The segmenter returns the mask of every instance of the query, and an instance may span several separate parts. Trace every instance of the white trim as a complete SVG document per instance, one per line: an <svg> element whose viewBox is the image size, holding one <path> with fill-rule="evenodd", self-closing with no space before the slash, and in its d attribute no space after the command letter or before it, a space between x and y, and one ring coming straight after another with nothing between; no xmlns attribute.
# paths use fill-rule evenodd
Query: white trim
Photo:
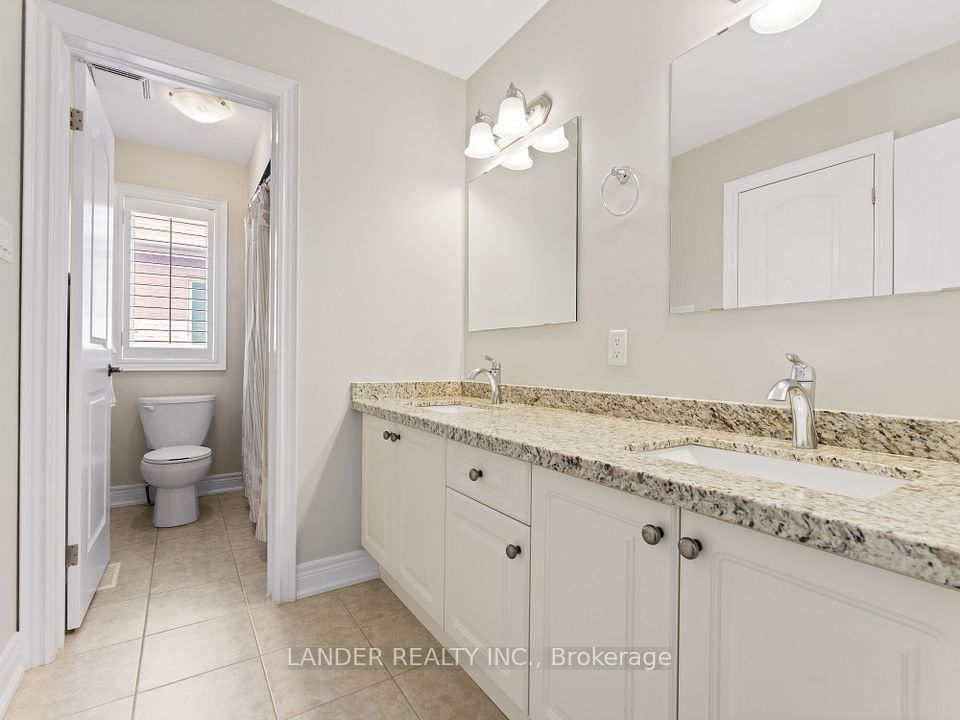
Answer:
<svg viewBox="0 0 960 720"><path fill-rule="evenodd" d="M871 155L875 157L874 183L876 188L875 219L875 242L874 295L887 295L893 293L893 222L894 200L894 133L890 131L773 168L724 183L723 242L723 309L738 308L738 259L739 197L741 193L763 186L789 179Z"/></svg>
<svg viewBox="0 0 960 720"><path fill-rule="evenodd" d="M198 483L197 490L198 496L209 496L242 490L243 486L241 473L230 473L226 474L207 476ZM146 504L145 483L136 483L121 485L112 485L110 493L112 508Z"/></svg>
<svg viewBox="0 0 960 720"><path fill-rule="evenodd" d="M9 707L24 674L24 667L21 649L19 633L14 632L0 654L0 719L4 716Z"/></svg>
<svg viewBox="0 0 960 720"><path fill-rule="evenodd" d="M363 549L303 563L297 565L297 599L379 578L379 564Z"/></svg>
<svg viewBox="0 0 960 720"><path fill-rule="evenodd" d="M45 0L27 0L24 51L24 125L21 328L31 328L21 339L20 466L20 558L19 613L24 664L29 667L50 662L64 642L66 435L67 286L69 225L69 74L72 54L117 65L173 83L188 84L215 95L273 112L272 162L271 311L268 393L271 479L269 503L268 592L275 601L291 601L296 597L297 469L296 434L296 256L298 232L299 85L295 81L95 17Z"/></svg>
<svg viewBox="0 0 960 720"><path fill-rule="evenodd" d="M120 338L115 352L115 362L127 371L226 371L226 336L228 201L221 199L206 198L167 190L126 183L115 183L117 192L116 233L120 247L116 253L115 275L119 280L120 292L114 294L114 337ZM152 205L171 206L169 212L181 212L174 208L188 208L196 211L196 219L206 220L211 227L208 251L207 317L211 322L213 332L208 334L208 347L201 349L130 350L127 346L129 335L130 268L127 229L129 225L129 213L134 205L148 206Z"/></svg>

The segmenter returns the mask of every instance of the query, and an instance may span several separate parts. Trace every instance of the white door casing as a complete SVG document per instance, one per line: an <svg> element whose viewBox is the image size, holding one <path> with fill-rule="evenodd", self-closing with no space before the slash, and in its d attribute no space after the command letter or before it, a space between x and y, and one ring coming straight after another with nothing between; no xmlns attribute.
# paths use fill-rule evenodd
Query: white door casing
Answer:
<svg viewBox="0 0 960 720"><path fill-rule="evenodd" d="M69 354L67 538L68 545L77 545L76 564L67 569L67 629L79 628L109 559L110 432L113 395L108 369L112 356L113 231L113 192L114 138L87 65L76 60L73 67L73 106L82 113L82 129L73 131L71 182L72 208Z"/></svg>

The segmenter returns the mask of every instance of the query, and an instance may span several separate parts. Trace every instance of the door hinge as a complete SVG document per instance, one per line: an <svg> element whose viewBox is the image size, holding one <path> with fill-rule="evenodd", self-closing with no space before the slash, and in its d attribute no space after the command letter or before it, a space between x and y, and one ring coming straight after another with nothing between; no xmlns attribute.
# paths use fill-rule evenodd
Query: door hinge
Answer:
<svg viewBox="0 0 960 720"><path fill-rule="evenodd" d="M84 123L84 114L82 110L75 108L70 108L69 125L71 131L82 131Z"/></svg>
<svg viewBox="0 0 960 720"><path fill-rule="evenodd" d="M877 191L875 186L872 190L871 199L872 197L872 204L875 206L877 202Z"/></svg>
<svg viewBox="0 0 960 720"><path fill-rule="evenodd" d="M65 565L68 567L76 566L78 563L78 545L76 544L66 545Z"/></svg>

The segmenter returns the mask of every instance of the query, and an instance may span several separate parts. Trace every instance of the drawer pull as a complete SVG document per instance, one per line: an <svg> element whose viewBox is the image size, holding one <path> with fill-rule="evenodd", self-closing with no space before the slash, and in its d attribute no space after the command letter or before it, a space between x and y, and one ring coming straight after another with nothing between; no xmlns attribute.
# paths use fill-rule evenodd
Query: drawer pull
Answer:
<svg viewBox="0 0 960 720"><path fill-rule="evenodd" d="M475 468L471 468L468 473L468 476L471 481L477 481L478 479L483 477L483 471Z"/></svg>
<svg viewBox="0 0 960 720"><path fill-rule="evenodd" d="M680 553L685 559L692 560L697 558L702 551L702 543L698 540L693 538L685 537L678 542L678 548Z"/></svg>
<svg viewBox="0 0 960 720"><path fill-rule="evenodd" d="M396 442L400 440L401 436L397 433L392 433L390 437L391 442Z"/></svg>
<svg viewBox="0 0 960 720"><path fill-rule="evenodd" d="M658 544L664 538L664 532L660 527L650 524L642 526L641 535L644 541L649 545L653 546Z"/></svg>
<svg viewBox="0 0 960 720"><path fill-rule="evenodd" d="M383 434L383 438L385 441L389 441L391 439L392 433L389 431L384 430Z"/></svg>
<svg viewBox="0 0 960 720"><path fill-rule="evenodd" d="M506 555L510 560L514 559L521 554L521 549L518 545L508 544L505 549Z"/></svg>

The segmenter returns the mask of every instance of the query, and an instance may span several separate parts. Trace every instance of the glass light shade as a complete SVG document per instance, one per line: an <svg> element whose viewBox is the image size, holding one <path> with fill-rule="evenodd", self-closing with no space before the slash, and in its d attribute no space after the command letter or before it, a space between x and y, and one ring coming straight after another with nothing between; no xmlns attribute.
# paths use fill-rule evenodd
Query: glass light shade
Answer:
<svg viewBox="0 0 960 720"><path fill-rule="evenodd" d="M492 130L489 124L483 121L478 121L471 127L468 147L465 149L464 154L468 157L476 159L482 159L489 158L497 154L499 151L494 139Z"/></svg>
<svg viewBox="0 0 960 720"><path fill-rule="evenodd" d="M768 4L751 15L750 21L751 29L760 34L774 34L790 30L798 26L807 20L817 11L821 4L821 0L771 0Z"/></svg>
<svg viewBox="0 0 960 720"><path fill-rule="evenodd" d="M170 102L182 113L195 121L208 124L222 121L233 114L233 108L223 99L181 88L169 91Z"/></svg>
<svg viewBox="0 0 960 720"><path fill-rule="evenodd" d="M544 153L557 153L566 150L569 146L569 142L565 135L564 129L562 126L548 133L533 143L533 147L537 150Z"/></svg>
<svg viewBox="0 0 960 720"><path fill-rule="evenodd" d="M510 139L518 138L530 132L531 128L527 120L524 104L518 97L510 96L503 100L500 106L497 123L493 126L493 131L498 137Z"/></svg>
<svg viewBox="0 0 960 720"><path fill-rule="evenodd" d="M502 167L512 170L525 170L532 167L533 162L529 152L529 148L526 147L511 154L501 163Z"/></svg>

